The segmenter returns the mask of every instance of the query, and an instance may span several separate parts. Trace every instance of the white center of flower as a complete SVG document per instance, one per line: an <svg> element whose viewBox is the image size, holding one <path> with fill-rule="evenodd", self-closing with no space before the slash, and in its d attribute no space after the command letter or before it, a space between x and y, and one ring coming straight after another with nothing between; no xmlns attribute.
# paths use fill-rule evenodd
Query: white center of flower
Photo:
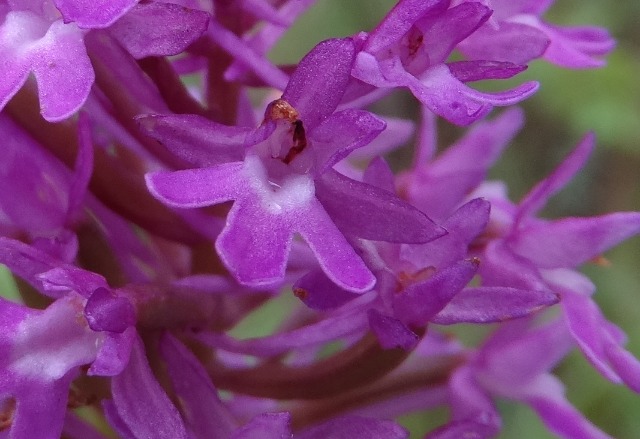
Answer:
<svg viewBox="0 0 640 439"><path fill-rule="evenodd" d="M315 186L310 175L304 174L292 174L284 177L282 181L276 182L270 180L268 176L264 165L259 157L255 156L248 156L245 160L244 171L251 189L261 199L263 208L270 213L274 214L278 214L304 207L308 205L315 195Z"/></svg>
<svg viewBox="0 0 640 439"><path fill-rule="evenodd" d="M90 363L95 359L101 335L90 330L82 313L83 307L82 301L77 298L68 297L55 302L43 311L28 317L18 325L16 329L9 369L17 374L45 381L61 379L71 368Z"/></svg>

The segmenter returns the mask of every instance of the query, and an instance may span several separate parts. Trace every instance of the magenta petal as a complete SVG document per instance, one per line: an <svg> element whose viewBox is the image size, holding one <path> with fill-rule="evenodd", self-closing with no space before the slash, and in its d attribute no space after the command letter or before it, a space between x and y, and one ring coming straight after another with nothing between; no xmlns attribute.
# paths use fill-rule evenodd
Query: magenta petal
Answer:
<svg viewBox="0 0 640 439"><path fill-rule="evenodd" d="M159 142L176 156L197 167L205 167L230 162L240 161L244 158L245 150L245 143L250 129L241 127L221 125L197 115L150 115L137 117L136 121L145 133Z"/></svg>
<svg viewBox="0 0 640 439"><path fill-rule="evenodd" d="M483 439L491 439L500 432L501 422L498 412L490 399L476 382L471 368L467 366L460 368L454 372L449 382L450 403L452 407L452 420L447 424L428 434L425 439L458 439L468 437Z"/></svg>
<svg viewBox="0 0 640 439"><path fill-rule="evenodd" d="M488 223L490 206L488 201L481 199L473 199L459 208L443 223L443 227L447 230L448 234L429 243L418 245L404 245L401 249L401 258L412 263L417 267L433 267L440 268L448 266L467 257L470 243L483 231Z"/></svg>
<svg viewBox="0 0 640 439"><path fill-rule="evenodd" d="M87 98L94 81L94 72L84 45L82 33L74 26L64 25L60 20L52 24L38 49L33 51L32 60L32 69L37 82L42 116L48 121L55 122L68 118L80 108Z"/></svg>
<svg viewBox="0 0 640 439"><path fill-rule="evenodd" d="M266 23L247 39L248 45L257 52L263 54L269 51L278 40L289 28L271 23ZM316 0L290 0L282 3L279 9L280 16L285 17L290 22L294 21L311 6L315 3ZM246 68L240 59L236 59L231 64L225 73L225 79L234 82L246 72ZM284 80L285 86L287 81Z"/></svg>
<svg viewBox="0 0 640 439"><path fill-rule="evenodd" d="M3 75L0 81L0 109L3 109L6 105L20 89L26 81L29 75L30 67L27 60L22 59L16 55L16 49L9 47L2 47L0 50L0 58L3 64ZM5 18L5 23L0 26L0 37L4 41L15 28L18 28L24 24L20 22L9 23L12 17L10 15Z"/></svg>
<svg viewBox="0 0 640 439"><path fill-rule="evenodd" d="M410 243L425 243L443 235L445 231L429 219L426 215L389 192L367 184L353 180L330 169L316 181L316 195L322 204L335 222L345 233L366 239L391 242ZM403 228L398 228L397 224L402 224Z"/></svg>
<svg viewBox="0 0 640 439"><path fill-rule="evenodd" d="M385 160L381 157L376 157L370 162L363 175L363 182L373 186L387 191L391 193L395 193L395 177L391 169Z"/></svg>
<svg viewBox="0 0 640 439"><path fill-rule="evenodd" d="M253 70L258 77L263 80L265 84L275 88L281 89L285 87L289 78L284 72L276 67L261 54L255 52L244 40L240 38L234 33L223 26L214 19L210 19L208 30L208 35L212 40L235 58L237 62Z"/></svg>
<svg viewBox="0 0 640 439"><path fill-rule="evenodd" d="M9 435L5 436L11 439L33 439L37 438L54 439L61 437L68 393L70 384L74 375L70 373L62 379L51 382L40 382L24 387L18 396L18 400Z"/></svg>
<svg viewBox="0 0 640 439"><path fill-rule="evenodd" d="M185 421L197 438L224 438L229 437L236 427L236 422L228 411L226 407L218 397L216 390L202 365L189 350L175 338L167 333L162 336L160 347L161 353L167 365L167 369L172 383L173 389L176 393L184 414Z"/></svg>
<svg viewBox="0 0 640 439"><path fill-rule="evenodd" d="M124 332L127 328L135 325L135 311L130 301L124 297L118 297L106 288L101 287L96 289L88 299L84 310L87 321L92 330L97 331L106 331L118 333Z"/></svg>
<svg viewBox="0 0 640 439"><path fill-rule="evenodd" d="M548 291L523 290L509 287L477 287L463 289L431 320L435 323L446 325L458 323L488 323L504 321L529 315L545 307L553 305L559 301L559 297Z"/></svg>
<svg viewBox="0 0 640 439"><path fill-rule="evenodd" d="M68 221L73 221L76 215L80 213L84 199L88 191L88 187L93 169L94 152L91 137L91 126L89 122L89 116L84 112L79 114L78 123L78 151L76 159L74 177L69 192L69 204L67 210Z"/></svg>
<svg viewBox="0 0 640 439"><path fill-rule="evenodd" d="M320 174L348 156L351 152L368 144L385 129L385 122L367 111L351 109L347 109L333 114L311 132L310 136L313 140L313 146L319 168L316 172Z"/></svg>
<svg viewBox="0 0 640 439"><path fill-rule="evenodd" d="M0 151L0 185L3 189L0 193L0 208L2 215L0 222L4 230L7 226L21 230L20 234L40 236L44 239L59 238L63 241L68 241L59 233L67 220L67 208L72 200L68 190L71 179L67 168L37 142L6 113L2 112L0 116L0 131L3 137L2 147ZM3 82L9 79L5 76L0 82L0 94ZM50 248L56 247L53 242L49 242ZM69 242L75 238L68 236ZM3 234L9 234L7 230ZM49 254L59 253L55 251Z"/></svg>
<svg viewBox="0 0 640 439"><path fill-rule="evenodd" d="M401 348L407 350L413 349L419 341L419 337L400 321L393 317L384 315L375 309L368 310L369 323L371 330L375 333L382 348L386 349Z"/></svg>
<svg viewBox="0 0 640 439"><path fill-rule="evenodd" d="M595 146L595 137L592 133L588 133L575 148L552 173L539 183L521 200L516 218L520 219L535 215L546 203L552 195L556 193L565 186L582 167L592 152Z"/></svg>
<svg viewBox="0 0 640 439"><path fill-rule="evenodd" d="M605 348L607 357L610 363L622 380L629 388L638 393L640 393L640 362L630 352L626 350L617 342L613 338L609 333L608 336L607 344Z"/></svg>
<svg viewBox="0 0 640 439"><path fill-rule="evenodd" d="M282 97L297 110L307 130L311 131L334 112L341 100L350 78L350 73L355 54L354 41L349 38L344 39L332 39L321 42L310 51L300 62L283 93Z"/></svg>
<svg viewBox="0 0 640 439"><path fill-rule="evenodd" d="M375 277L335 225L321 204L314 200L308 210L302 214L298 221L298 231L302 237L309 245L326 275L340 287L350 291L361 293L367 291L375 285Z"/></svg>
<svg viewBox="0 0 640 439"><path fill-rule="evenodd" d="M284 413L266 413L256 416L247 424L233 434L229 439L288 439L293 438L290 429L290 414Z"/></svg>
<svg viewBox="0 0 640 439"><path fill-rule="evenodd" d="M426 17L417 21L414 26L422 32L424 44L418 49L418 53L414 58L419 63L420 51L423 50L430 66L444 62L449 56L457 44L473 32L488 19L492 12L488 7L478 2L465 2L454 6L439 14Z"/></svg>
<svg viewBox="0 0 640 439"><path fill-rule="evenodd" d="M534 264L518 255L513 253L501 243L494 241L487 246L482 259L480 269L480 273L484 286L507 286L524 290L541 291L549 291L547 284L541 277L538 269Z"/></svg>
<svg viewBox="0 0 640 439"><path fill-rule="evenodd" d="M533 328L526 328L531 324L525 321L511 322L515 324L501 326L492 336L478 354L477 363L482 369L479 373L486 386L490 387L503 396L519 399L535 387L536 381L559 363L575 345L572 338L560 319L549 324Z"/></svg>
<svg viewBox="0 0 640 439"><path fill-rule="evenodd" d="M283 280L288 256L294 232L291 215L284 214L280 215L271 213L262 206L265 202L254 196L250 196L235 202L227 217L226 226L216 241L216 249L222 261L238 282L246 285L257 286L268 286Z"/></svg>
<svg viewBox="0 0 640 439"><path fill-rule="evenodd" d="M122 419L118 413L116 408L112 400L106 399L102 401L102 406L105 417L110 427L114 429L117 433L121 439L138 439L131 430Z"/></svg>
<svg viewBox="0 0 640 439"><path fill-rule="evenodd" d="M460 239L466 242L470 242L484 231L489 221L491 205L487 200L480 198L475 198L461 206L448 218L444 224L445 228L452 234L458 235Z"/></svg>
<svg viewBox="0 0 640 439"><path fill-rule="evenodd" d="M56 6L63 16L65 22L75 22L80 28L102 28L107 27L123 15L137 3L137 0L53 0Z"/></svg>
<svg viewBox="0 0 640 439"><path fill-rule="evenodd" d="M443 269L439 270L427 280L411 285L394 297L393 307L396 316L408 324L423 325L430 320L450 302L452 298L464 288L474 276L478 268L478 262L474 260L465 260Z"/></svg>
<svg viewBox="0 0 640 439"><path fill-rule="evenodd" d="M297 280L293 286L293 290L296 296L308 307L315 310L328 310L337 308L359 296L355 294L339 287L333 282L320 270L314 270Z"/></svg>
<svg viewBox="0 0 640 439"><path fill-rule="evenodd" d="M508 62L486 61L458 61L447 64L452 74L459 80L463 82L467 82L492 79L508 79L527 69L525 65L520 65Z"/></svg>
<svg viewBox="0 0 640 439"><path fill-rule="evenodd" d="M602 375L613 382L618 383L622 381L635 391L640 393L640 362L621 347L625 340L615 340L613 329L620 330L607 322L595 303L588 297L579 294L566 292L563 296L563 303L568 327L576 341L587 358Z"/></svg>
<svg viewBox="0 0 640 439"><path fill-rule="evenodd" d="M544 55L544 59L561 66L571 68L589 68L600 67L604 65L605 61L598 58L598 57L606 54L615 48L615 42L605 29L594 27L577 27L573 28L567 27L566 28L548 25L540 25L541 29L549 35L551 42Z"/></svg>
<svg viewBox="0 0 640 439"><path fill-rule="evenodd" d="M549 429L560 437L569 438L592 439L612 439L611 437L600 430L592 424L566 400L563 394L563 387L557 378L550 375L545 375L541 383L542 391L527 398L527 402L537 413Z"/></svg>
<svg viewBox="0 0 640 439"><path fill-rule="evenodd" d="M149 3L139 3L127 14L111 26L109 30L118 42L129 51L134 58L138 59L150 56L163 56L176 55L182 52L206 30L209 19L209 14L199 10L187 8L177 4L154 1Z"/></svg>
<svg viewBox="0 0 640 439"><path fill-rule="evenodd" d="M94 291L99 288L109 288L105 278L100 275L71 265L62 265L40 274L37 277L41 282L47 292L58 292L62 294L72 290L80 294L88 299Z"/></svg>
<svg viewBox="0 0 640 439"><path fill-rule="evenodd" d="M283 332L260 338L238 340L227 336L202 332L194 334L195 338L212 347L238 353L260 357L271 357L283 354L295 349L314 347L346 337L361 336L368 330L368 324L365 310L369 308L372 300L372 293L361 296L361 302L349 309L342 312L337 312L317 322L289 331Z"/></svg>
<svg viewBox="0 0 640 439"><path fill-rule="evenodd" d="M246 190L242 187L247 184L242 171L244 162L232 162L211 167L185 170L171 172L163 171L147 174L145 176L148 188L152 195L164 203L172 207L187 208L202 207L216 204L235 199Z"/></svg>
<svg viewBox="0 0 640 439"><path fill-rule="evenodd" d="M575 267L597 256L626 239L640 232L640 213L632 212L621 212L590 218L568 218L555 221L538 223L521 229L509 240L514 251L528 259L541 268Z"/></svg>
<svg viewBox="0 0 640 439"><path fill-rule="evenodd" d="M462 125L467 125L487 114L492 108L491 104L475 98L471 89L455 78L446 65L440 64L428 68L419 79L404 70L399 59L387 61L384 66L384 74L394 85L408 87L416 98L435 113L455 124Z"/></svg>
<svg viewBox="0 0 640 439"><path fill-rule="evenodd" d="M386 76L399 86L405 86L409 88L417 99L427 106L434 112L452 122L461 125L467 125L485 115L494 105L503 106L514 104L532 95L538 89L538 84L533 82L525 83L513 89L495 93L486 93L473 90L462 83L454 76L446 65L436 65L427 69L419 79L400 69L399 59L394 66L387 66Z"/></svg>
<svg viewBox="0 0 640 439"><path fill-rule="evenodd" d="M415 125L412 121L405 119L395 118L384 116L379 116L386 124L386 128L370 143L363 148L355 150L350 154L349 158L356 160L370 160L372 157L381 156L402 146L410 140L414 133L415 129Z"/></svg>
<svg viewBox="0 0 640 439"><path fill-rule="evenodd" d="M450 0L404 0L398 2L394 8L387 14L382 22L372 31L367 40L364 48L367 52L374 53L380 51L397 42L406 34L418 19L428 14L436 14L442 12L448 8Z"/></svg>
<svg viewBox="0 0 640 439"><path fill-rule="evenodd" d="M343 416L328 421L314 427L308 428L295 435L295 439L352 439L356 438L379 439L404 439L408 438L408 432L393 421L368 418L357 416Z"/></svg>
<svg viewBox="0 0 640 439"><path fill-rule="evenodd" d="M0 237L0 263L6 265L13 274L22 278L41 292L47 291L39 275L58 266L60 262L47 254L19 241L4 237ZM50 296L59 297L59 293L55 292Z"/></svg>
<svg viewBox="0 0 640 439"><path fill-rule="evenodd" d="M147 361L142 341L138 338L134 344L129 363L122 373L114 377L111 382L112 397L117 413L123 422L137 438L172 439L189 439L180 415L162 388L156 380Z"/></svg>
<svg viewBox="0 0 640 439"><path fill-rule="evenodd" d="M86 373L90 376L114 376L119 375L126 366L128 364L133 344L137 335L135 327L131 326L121 333L104 333L102 340L99 346L95 359Z"/></svg>
<svg viewBox="0 0 640 439"><path fill-rule="evenodd" d="M501 22L498 29L486 24L475 32L460 44L461 51L469 58L475 60L491 60L509 62L517 64L523 64L542 56L550 42L545 33L534 27L524 24L512 22Z"/></svg>
<svg viewBox="0 0 640 439"><path fill-rule="evenodd" d="M409 201L434 219L446 218L486 177L488 170L520 129L524 122L523 111L518 108L510 108L491 121L483 121L474 125L466 135L439 155L436 160L418 167L406 176L408 180L407 189Z"/></svg>
<svg viewBox="0 0 640 439"><path fill-rule="evenodd" d="M485 174L512 140L524 124L524 112L519 108L515 107L506 110L493 119L480 122L472 127L465 136L440 154L434 162L426 165L429 172L438 176L447 173L451 173L455 170L478 169ZM474 186L482 181L475 182Z"/></svg>
<svg viewBox="0 0 640 439"><path fill-rule="evenodd" d="M242 0L238 6L247 12L260 20L263 20L282 27L288 27L292 25L293 21L289 16L282 14L273 6L265 0Z"/></svg>
<svg viewBox="0 0 640 439"><path fill-rule="evenodd" d="M0 357L0 361L5 362L5 368L25 381L52 382L60 379L70 373L74 374L80 366L90 363L94 360L99 342L99 335L90 330L84 322L81 314L82 302L81 298L73 293L57 300L42 311L28 310L32 312L19 323L17 333L14 329L6 335L13 335L12 346L2 352L4 358ZM6 379L0 379L0 385L6 385ZM15 322L0 322L6 326Z"/></svg>

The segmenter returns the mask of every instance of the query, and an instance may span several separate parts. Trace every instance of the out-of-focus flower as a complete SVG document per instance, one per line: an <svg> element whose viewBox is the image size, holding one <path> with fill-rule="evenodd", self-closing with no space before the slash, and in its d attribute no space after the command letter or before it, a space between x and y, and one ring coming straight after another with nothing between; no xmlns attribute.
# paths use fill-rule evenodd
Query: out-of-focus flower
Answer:
<svg viewBox="0 0 640 439"><path fill-rule="evenodd" d="M479 60L488 59L511 62L519 64L526 63L536 58L541 57L550 62L567 68L592 68L604 65L602 57L610 52L616 43L605 29L596 27L566 27L549 24L542 20L542 16L554 1L520 1L488 0L483 2L494 11L492 17L468 38L461 42L459 47L464 54L470 58Z"/></svg>

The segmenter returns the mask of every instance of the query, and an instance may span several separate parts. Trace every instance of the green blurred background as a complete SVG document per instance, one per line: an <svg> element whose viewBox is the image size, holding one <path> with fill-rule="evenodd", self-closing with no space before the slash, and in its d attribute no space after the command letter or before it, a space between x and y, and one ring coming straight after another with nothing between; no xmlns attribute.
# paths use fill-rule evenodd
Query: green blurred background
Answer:
<svg viewBox="0 0 640 439"><path fill-rule="evenodd" d="M593 0L558 0L547 15L547 21L563 25L591 24L607 27L617 40L617 48L608 58L608 66L598 70L566 70L537 60L514 83L533 78L541 82L541 90L523 105L527 115L527 124L491 175L508 182L512 199L518 199L537 181L549 172L588 130L594 131L598 139L598 148L586 167L568 188L554 198L543 214L548 217L601 214L609 211L640 210L640 21L640 0L608 2ZM568 399L598 426L616 439L640 439L640 395L606 381L575 351L556 371L567 385ZM271 54L274 60L285 63L294 63L320 40L372 29L384 14L396 2L391 0L319 0L315 6L301 18ZM595 298L608 318L623 328L629 336L628 349L640 358L640 238L636 237L605 255L612 264L607 267L591 265L583 269L599 286ZM528 408L501 401L499 405L506 425L500 438L541 439L553 437ZM407 93L399 92L374 109L379 112L414 118L418 107ZM418 437L430 423L444 420L447 412L439 411L433 417L411 416L403 420L412 430L412 437ZM440 123L442 147L459 134L459 129Z"/></svg>

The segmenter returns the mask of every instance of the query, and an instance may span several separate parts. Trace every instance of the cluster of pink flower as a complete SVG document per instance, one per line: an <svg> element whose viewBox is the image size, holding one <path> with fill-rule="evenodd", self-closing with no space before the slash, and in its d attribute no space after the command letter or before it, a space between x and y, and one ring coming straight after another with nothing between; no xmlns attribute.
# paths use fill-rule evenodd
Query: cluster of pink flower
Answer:
<svg viewBox="0 0 640 439"><path fill-rule="evenodd" d="M494 106L510 106L532 95L539 85L532 81L498 93L478 92L468 82L512 78L538 57L567 68L596 68L614 45L606 30L590 27L556 27L541 19L553 0L400 0L371 32L319 42L295 67L274 65L265 55L314 0L10 0L1 2L0 132L4 140L0 155L0 260L16 279L20 302L0 298L0 434L15 439L100 439L107 425L122 439L407 438L408 432L393 420L404 413L447 405L452 419L427 435L428 439L489 438L499 434L501 421L493 399L500 397L529 404L556 435L574 439L608 437L571 406L551 369L576 346L607 379L640 392L640 363L624 349L625 334L606 319L591 298L596 287L577 268L640 230L640 212L547 221L535 215L582 167L595 143L588 134L559 166L517 203L510 201L503 183L485 181L488 170L524 122L521 110L513 107L485 120ZM373 114L364 109L398 88L408 88L423 108L411 167L394 175L381 155L405 143L415 131L413 122ZM296 303L268 336L238 340L229 331L253 311L286 294ZM496 330L479 346L468 348L438 329L459 323L496 325ZM435 156L435 121L439 116L456 125L474 124L462 139ZM280 98L255 107L248 95L253 88L268 89ZM97 420L90 424L73 409L88 406Z"/></svg>

